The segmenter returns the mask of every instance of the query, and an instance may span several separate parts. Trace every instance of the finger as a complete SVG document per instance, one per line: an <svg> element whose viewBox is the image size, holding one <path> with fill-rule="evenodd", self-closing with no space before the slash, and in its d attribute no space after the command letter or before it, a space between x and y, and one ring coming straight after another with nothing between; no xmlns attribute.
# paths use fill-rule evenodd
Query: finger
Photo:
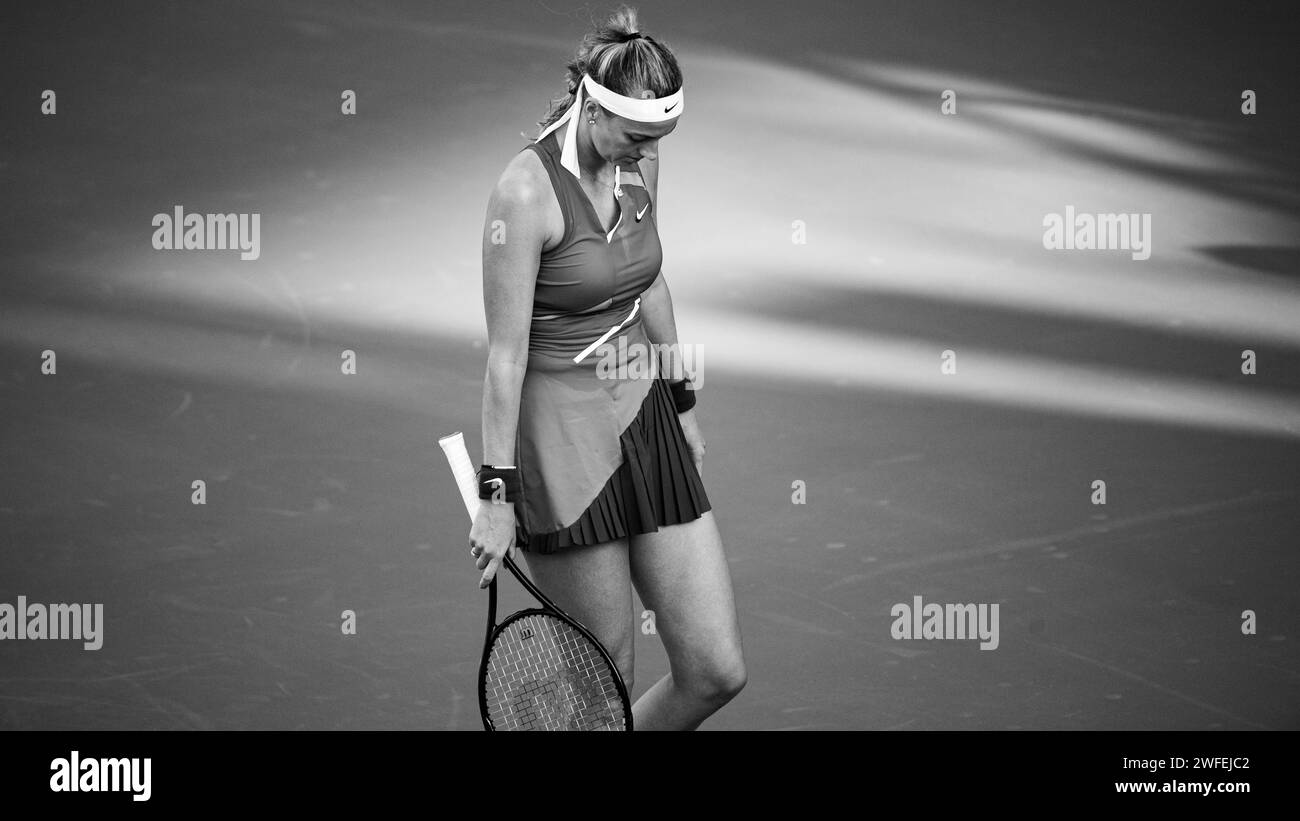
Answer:
<svg viewBox="0 0 1300 821"><path fill-rule="evenodd" d="M488 564L488 565L480 580L479 585L480 589L486 588L494 577L497 571L499 560L494 557Z"/></svg>
<svg viewBox="0 0 1300 821"><path fill-rule="evenodd" d="M476 568L483 570L489 565L492 560L492 557L485 553L477 557L477 560L475 564Z"/></svg>

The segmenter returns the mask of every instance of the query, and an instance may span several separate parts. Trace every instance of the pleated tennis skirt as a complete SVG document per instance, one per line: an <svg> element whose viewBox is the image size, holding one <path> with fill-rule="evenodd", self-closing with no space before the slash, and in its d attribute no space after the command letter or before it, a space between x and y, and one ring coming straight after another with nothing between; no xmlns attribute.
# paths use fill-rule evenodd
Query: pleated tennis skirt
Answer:
<svg viewBox="0 0 1300 821"><path fill-rule="evenodd" d="M655 532L661 527L695 520L712 508L691 457L667 381L656 378L636 417L620 436L623 461L611 476L595 499L572 525L550 533L528 534L521 528L517 529L516 542L521 550L547 554L570 548L604 543L636 534Z"/></svg>

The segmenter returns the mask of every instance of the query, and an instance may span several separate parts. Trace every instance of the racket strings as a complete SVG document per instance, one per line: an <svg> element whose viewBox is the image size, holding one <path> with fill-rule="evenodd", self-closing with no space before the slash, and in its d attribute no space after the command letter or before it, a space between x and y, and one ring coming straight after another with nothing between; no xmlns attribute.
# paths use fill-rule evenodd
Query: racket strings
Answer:
<svg viewBox="0 0 1300 821"><path fill-rule="evenodd" d="M492 645L485 682L485 694L489 716L496 730L580 730L623 729L625 723L624 706L613 671L597 648L574 627L564 620L546 615L531 615L514 621L501 632Z"/></svg>

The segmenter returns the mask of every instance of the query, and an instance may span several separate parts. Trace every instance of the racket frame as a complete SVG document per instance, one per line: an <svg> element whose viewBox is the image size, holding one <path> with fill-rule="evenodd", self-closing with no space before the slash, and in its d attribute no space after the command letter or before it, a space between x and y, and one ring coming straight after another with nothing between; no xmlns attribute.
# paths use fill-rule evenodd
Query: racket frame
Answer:
<svg viewBox="0 0 1300 821"><path fill-rule="evenodd" d="M560 618L575 628L599 653L610 669L620 698L623 704L624 726L625 731L633 731L633 719L629 695L619 669L603 645L586 626L565 612L540 591L537 587L517 565L508 554L501 562L515 577L544 607L516 611L500 624L496 624L497 600L497 580L495 574L489 585L489 603L486 635L478 677L478 694L481 717L486 731L494 731L487 704L486 683L492 646L497 636L514 622L527 617L538 615Z"/></svg>
<svg viewBox="0 0 1300 821"><path fill-rule="evenodd" d="M478 693L481 717L486 730L493 731L488 713L485 685L492 644L498 634L515 621L532 615L557 616L572 626L595 647L610 669L624 707L625 731L633 730L633 719L629 696L620 672L605 648L581 622L566 613L541 592L517 566L507 553L502 562L523 586L543 605L545 609L532 608L514 613L501 625L495 625L497 601L496 574L489 584L489 610L484 648L478 679ZM455 478L467 512L472 522L481 503L477 495L477 479L461 431L438 439Z"/></svg>

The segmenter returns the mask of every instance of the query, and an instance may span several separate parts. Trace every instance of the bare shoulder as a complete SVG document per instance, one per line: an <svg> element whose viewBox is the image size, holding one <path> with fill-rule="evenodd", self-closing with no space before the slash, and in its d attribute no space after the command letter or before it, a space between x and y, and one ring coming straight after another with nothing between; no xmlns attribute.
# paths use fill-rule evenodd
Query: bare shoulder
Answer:
<svg viewBox="0 0 1300 821"><path fill-rule="evenodd" d="M510 161L500 175L493 192L493 199L509 205L522 206L543 204L550 189L546 171L540 160L533 151L524 150L517 153Z"/></svg>
<svg viewBox="0 0 1300 821"><path fill-rule="evenodd" d="M515 221L524 220L542 232L544 243L548 246L559 239L563 232L563 217L546 169L534 151L522 150L513 157L502 172L493 191L488 209L488 220L502 218Z"/></svg>

